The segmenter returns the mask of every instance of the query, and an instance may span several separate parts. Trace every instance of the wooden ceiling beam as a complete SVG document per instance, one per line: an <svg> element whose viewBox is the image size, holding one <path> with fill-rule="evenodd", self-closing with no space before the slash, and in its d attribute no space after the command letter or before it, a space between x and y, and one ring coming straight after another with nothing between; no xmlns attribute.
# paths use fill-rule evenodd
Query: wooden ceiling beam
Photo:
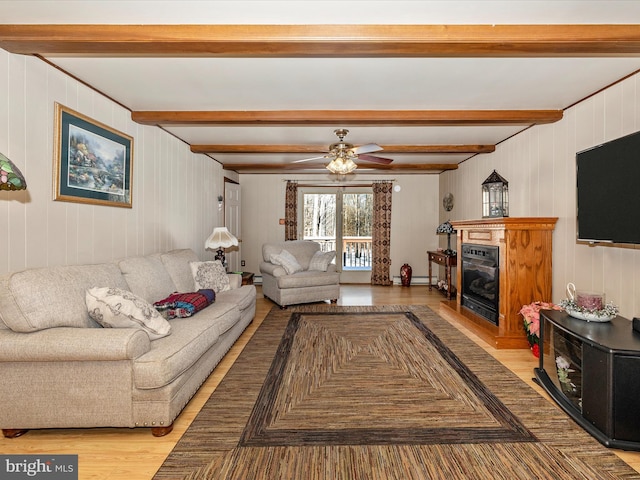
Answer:
<svg viewBox="0 0 640 480"><path fill-rule="evenodd" d="M452 153L450 154L467 153L477 154L482 153L491 153L495 151L495 145L439 145L436 144L432 145L381 145L386 153L422 153L427 154L432 153L439 154Z"/></svg>
<svg viewBox="0 0 640 480"><path fill-rule="evenodd" d="M269 164L263 163L259 164L237 163L224 163L222 168L239 172L246 171L266 171L309 170L324 169L325 164L308 162L310 163L282 164ZM361 170L367 169L370 170L418 171L435 171L454 170L458 168L458 164L391 164L387 165L362 162L357 164Z"/></svg>
<svg viewBox="0 0 640 480"><path fill-rule="evenodd" d="M258 153L263 154L268 153L272 154L287 153L326 153L328 150L328 145L324 145L270 144L257 144L253 145L247 144L192 144L190 147L192 153L213 154L219 153L236 154L234 153L243 154Z"/></svg>
<svg viewBox="0 0 640 480"><path fill-rule="evenodd" d="M309 125L398 125L431 126L524 125L553 123L562 119L563 110L284 110L250 111L132 111L132 120L140 124L153 125L280 125L293 124L302 126Z"/></svg>
<svg viewBox="0 0 640 480"><path fill-rule="evenodd" d="M276 154L296 153L305 154L310 153L326 153L328 150L328 145L271 144L266 145L218 144L203 145L195 144L190 147L192 153L211 154L217 154L221 153L234 154L263 154L267 153ZM441 154L450 153L454 154L467 153L477 154L478 153L490 153L495 151L495 145L380 145L385 153L404 153Z"/></svg>
<svg viewBox="0 0 640 480"><path fill-rule="evenodd" d="M0 47L12 53L50 55L76 55L216 57L559 57L640 55L640 24L574 25L367 25L175 25L31 24L13 25L0 25Z"/></svg>

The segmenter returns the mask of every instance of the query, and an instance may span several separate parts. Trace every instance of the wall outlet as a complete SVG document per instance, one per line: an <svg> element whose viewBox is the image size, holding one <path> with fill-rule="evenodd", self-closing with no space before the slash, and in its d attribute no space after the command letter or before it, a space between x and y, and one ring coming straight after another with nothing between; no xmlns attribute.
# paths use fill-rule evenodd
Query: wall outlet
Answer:
<svg viewBox="0 0 640 480"><path fill-rule="evenodd" d="M241 266L244 267L246 263L244 260L241 260Z"/></svg>

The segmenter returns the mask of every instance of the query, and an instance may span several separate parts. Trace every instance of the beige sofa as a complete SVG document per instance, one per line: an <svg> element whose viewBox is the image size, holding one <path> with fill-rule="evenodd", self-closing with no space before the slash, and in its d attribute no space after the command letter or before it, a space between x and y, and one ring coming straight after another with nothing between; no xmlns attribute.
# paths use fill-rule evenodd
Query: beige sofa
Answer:
<svg viewBox="0 0 640 480"><path fill-rule="evenodd" d="M260 265L263 295L278 304L282 309L290 305L330 300L334 304L340 296L340 275L334 263L327 263L328 259L335 257L335 252L324 259L324 266L316 261L318 257L322 257L323 252L320 252L320 243L306 240L296 240L276 243L267 243L262 246L263 260ZM295 260L299 268L292 268L286 261L279 261L277 257L282 255L284 251L288 252Z"/></svg>
<svg viewBox="0 0 640 480"><path fill-rule="evenodd" d="M0 392L0 425L6 437L18 436L29 429L95 427L149 427L157 437L169 433L174 420L254 317L256 304L256 291L253 285L241 286L241 275L229 275L231 290L217 292L215 302L190 317L170 319L170 334L154 340L141 328L103 328L89 316L85 296L88 289L95 287L112 287L130 291L150 303L163 299L173 292L194 292L196 287L190 264L199 261L193 250L183 249L160 254L127 258L114 263L29 269L0 277L0 374L2 381Z"/></svg>

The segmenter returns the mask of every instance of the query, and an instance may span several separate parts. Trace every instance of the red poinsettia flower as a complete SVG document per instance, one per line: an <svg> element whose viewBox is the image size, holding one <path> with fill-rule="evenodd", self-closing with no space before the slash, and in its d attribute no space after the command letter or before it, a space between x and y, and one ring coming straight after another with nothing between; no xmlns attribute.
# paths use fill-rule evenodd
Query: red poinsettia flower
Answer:
<svg viewBox="0 0 640 480"><path fill-rule="evenodd" d="M539 338L540 316L540 310L563 310L561 306L546 302L537 301L523 306L519 312L524 317L524 328L526 332L528 341L536 358L539 358ZM535 345L536 350L532 349Z"/></svg>

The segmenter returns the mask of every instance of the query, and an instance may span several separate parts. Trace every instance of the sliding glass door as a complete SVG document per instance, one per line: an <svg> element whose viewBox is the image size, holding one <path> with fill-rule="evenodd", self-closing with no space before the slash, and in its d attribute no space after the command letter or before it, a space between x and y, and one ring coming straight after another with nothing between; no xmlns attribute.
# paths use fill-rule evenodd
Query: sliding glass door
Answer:
<svg viewBox="0 0 640 480"><path fill-rule="evenodd" d="M323 251L336 250L336 264L342 273L341 278L342 283L369 283L371 268L372 213L373 197L371 188L365 187L340 188L320 187L300 187L299 192L299 203L302 207L299 211L299 224L302 231L298 238L312 240L320 243Z"/></svg>

